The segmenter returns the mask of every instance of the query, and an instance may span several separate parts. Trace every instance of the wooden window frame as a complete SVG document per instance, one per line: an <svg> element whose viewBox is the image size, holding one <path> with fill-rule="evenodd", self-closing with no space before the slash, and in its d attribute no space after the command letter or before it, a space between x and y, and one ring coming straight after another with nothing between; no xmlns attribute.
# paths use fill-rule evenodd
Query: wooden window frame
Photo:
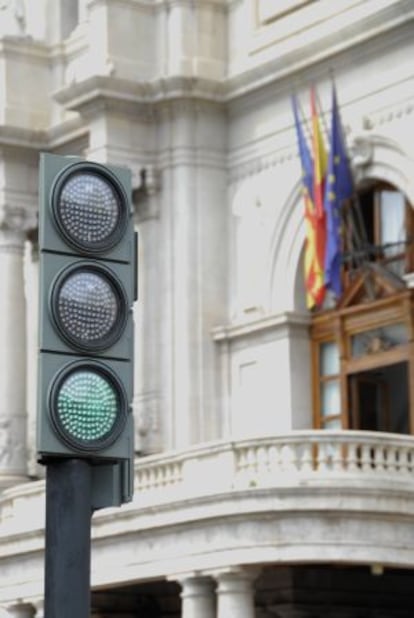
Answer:
<svg viewBox="0 0 414 618"><path fill-rule="evenodd" d="M323 428L328 417L323 417L321 410L321 401L320 348L323 343L334 342L338 345L340 366L340 388L342 429L349 429L352 425L349 408L348 379L350 375L401 362L407 362L410 410L409 411L409 423L410 433L414 434L414 290L407 289L397 294L364 304L329 311L314 315L311 328L312 362L313 375L312 379L314 428ZM352 337L363 332L396 324L404 324L407 331L407 342L390 349L352 358Z"/></svg>

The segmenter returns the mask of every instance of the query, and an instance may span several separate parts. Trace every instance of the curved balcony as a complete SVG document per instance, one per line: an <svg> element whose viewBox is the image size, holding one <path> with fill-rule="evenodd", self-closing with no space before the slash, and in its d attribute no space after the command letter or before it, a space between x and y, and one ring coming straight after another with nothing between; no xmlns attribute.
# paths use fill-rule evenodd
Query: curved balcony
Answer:
<svg viewBox="0 0 414 618"><path fill-rule="evenodd" d="M104 586L153 578L174 577L178 572L208 572L234 565L254 565L327 562L414 567L414 439L408 436L354 431L297 431L287 435L230 442L210 443L186 450L138 459L135 468L135 497L133 502L118 509L106 509L95 514L93 521L93 586ZM2 575L0 594L12 585L19 587L21 597L42 590L41 569L43 538L44 483L36 482L6 490L0 499L0 568ZM21 575L12 568L17 553L25 566Z"/></svg>

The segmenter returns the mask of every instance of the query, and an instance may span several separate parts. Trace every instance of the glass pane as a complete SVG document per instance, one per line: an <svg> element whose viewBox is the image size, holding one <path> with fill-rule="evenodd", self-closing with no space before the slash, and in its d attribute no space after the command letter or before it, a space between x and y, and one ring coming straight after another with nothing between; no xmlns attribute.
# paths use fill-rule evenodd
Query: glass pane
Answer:
<svg viewBox="0 0 414 618"><path fill-rule="evenodd" d="M336 418L325 421L323 427L325 429L330 429L334 430L338 429L342 429L342 423L341 418Z"/></svg>
<svg viewBox="0 0 414 618"><path fill-rule="evenodd" d="M408 340L406 328L404 324L394 324L371 330L360 333L352 337L351 341L352 345L352 356L357 357L387 350L407 342Z"/></svg>
<svg viewBox="0 0 414 618"><path fill-rule="evenodd" d="M339 380L332 380L332 381L321 383L321 415L322 417L334 415L341 413L340 390L340 384Z"/></svg>
<svg viewBox="0 0 414 618"><path fill-rule="evenodd" d="M321 344L320 349L320 366L321 376L326 376L335 375L339 374L340 370L339 356L339 352L337 344L332 342Z"/></svg>
<svg viewBox="0 0 414 618"><path fill-rule="evenodd" d="M405 220L405 199L402 193L394 191L382 191L380 195L380 216L381 236L380 241L382 245L392 245L384 248L384 255L388 257L402 253L405 249L404 244L397 244L402 243L406 240Z"/></svg>

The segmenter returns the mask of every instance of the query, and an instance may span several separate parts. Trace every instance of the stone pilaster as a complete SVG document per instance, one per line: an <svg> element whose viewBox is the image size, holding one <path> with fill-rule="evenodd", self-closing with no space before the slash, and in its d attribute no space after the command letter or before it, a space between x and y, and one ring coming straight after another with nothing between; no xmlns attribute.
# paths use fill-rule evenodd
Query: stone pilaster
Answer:
<svg viewBox="0 0 414 618"><path fill-rule="evenodd" d="M189 576L178 579L182 589L181 593L182 605L182 609L181 614L182 618L215 618L216 615L215 588L213 580L209 577L195 576Z"/></svg>
<svg viewBox="0 0 414 618"><path fill-rule="evenodd" d="M23 265L25 234L23 219L6 217L0 228L0 390L0 489L27 479L26 450L26 342L26 308L24 292L24 276Z"/></svg>
<svg viewBox="0 0 414 618"><path fill-rule="evenodd" d="M254 581L258 574L258 570L239 568L230 568L218 573L214 575L218 584L217 591L217 618L255 618L254 593Z"/></svg>

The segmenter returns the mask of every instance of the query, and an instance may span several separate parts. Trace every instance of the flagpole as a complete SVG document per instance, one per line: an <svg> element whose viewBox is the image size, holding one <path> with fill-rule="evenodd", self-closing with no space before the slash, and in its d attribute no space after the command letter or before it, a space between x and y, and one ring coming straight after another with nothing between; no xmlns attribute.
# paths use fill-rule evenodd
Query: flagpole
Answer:
<svg viewBox="0 0 414 618"><path fill-rule="evenodd" d="M314 89L316 97L316 102L318 109L318 117L321 118L323 128L325 135L325 140L329 145L329 129L327 126L320 100L316 87L314 87Z"/></svg>
<svg viewBox="0 0 414 618"><path fill-rule="evenodd" d="M304 113L303 108L298 97L296 95L296 100L298 105L299 111L301 118L302 123L305 127L306 137L311 146L312 144L312 133L309 127L307 119Z"/></svg>
<svg viewBox="0 0 414 618"><path fill-rule="evenodd" d="M349 226L347 230L348 234L348 242L350 242L352 252L355 252L353 259L357 270L364 270L368 261L368 239L365 226L361 212L361 207L358 194L355 185L353 177L352 178L353 189L348 210L349 218ZM365 280L364 285L369 297L374 299L375 295L371 281ZM333 69L330 69L330 73L333 91L336 99L336 86ZM343 124L340 117L339 106L337 107L341 130L343 130ZM344 226L346 225L345 218L343 215ZM349 236L349 227L352 228ZM351 166L349 160L347 165ZM343 213L347 211L344 208Z"/></svg>

